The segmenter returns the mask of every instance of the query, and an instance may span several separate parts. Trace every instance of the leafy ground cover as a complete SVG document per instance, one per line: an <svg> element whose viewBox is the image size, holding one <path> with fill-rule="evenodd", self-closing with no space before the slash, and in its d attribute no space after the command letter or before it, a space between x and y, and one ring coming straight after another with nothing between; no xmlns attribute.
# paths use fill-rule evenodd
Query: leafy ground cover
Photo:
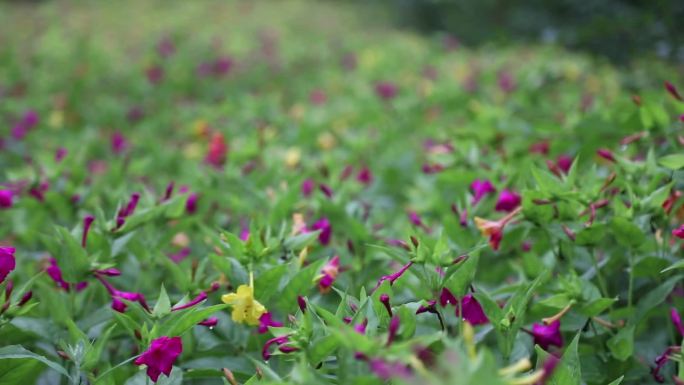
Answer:
<svg viewBox="0 0 684 385"><path fill-rule="evenodd" d="M681 383L684 375L680 313L684 306L681 270L683 147L681 78L664 64L646 63L618 71L602 63L550 47L465 48L452 36L425 38L386 29L372 14L356 19L362 9L328 3L136 2L101 4L59 2L28 6L0 4L0 323L0 384L384 384L614 384Z"/></svg>

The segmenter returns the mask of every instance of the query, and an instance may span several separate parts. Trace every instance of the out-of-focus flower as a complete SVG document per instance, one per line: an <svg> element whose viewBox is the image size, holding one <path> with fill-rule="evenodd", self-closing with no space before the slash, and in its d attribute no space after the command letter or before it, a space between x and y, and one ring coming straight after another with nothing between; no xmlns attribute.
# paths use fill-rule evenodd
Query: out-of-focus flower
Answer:
<svg viewBox="0 0 684 385"><path fill-rule="evenodd" d="M148 349L139 356L134 362L137 366L144 365L148 366L146 372L151 380L156 383L159 377L162 373L169 377L172 370L173 364L182 352L182 341L180 337L171 337L163 336L152 341Z"/></svg>
<svg viewBox="0 0 684 385"><path fill-rule="evenodd" d="M318 283L320 292L323 293L327 293L330 289L336 278L339 272L339 256L335 256L324 265L321 271L321 277Z"/></svg>
<svg viewBox="0 0 684 385"><path fill-rule="evenodd" d="M514 91L516 87L514 79L512 73L505 70L503 70L498 72L497 79L497 84L501 90L507 93Z"/></svg>
<svg viewBox="0 0 684 385"><path fill-rule="evenodd" d="M128 142L124 136L121 132L117 131L117 132L113 133L110 139L111 148L114 154L120 154L124 152L128 147Z"/></svg>
<svg viewBox="0 0 684 385"><path fill-rule="evenodd" d="M678 238L683 239L684 239L684 225L681 225L681 226L673 230L672 231L672 235Z"/></svg>
<svg viewBox="0 0 684 385"><path fill-rule="evenodd" d="M611 162L615 162L615 158L613 154L610 150L603 148L602 149L598 149L596 152L597 155L602 158Z"/></svg>
<svg viewBox="0 0 684 385"><path fill-rule="evenodd" d="M476 216L474 219L476 226L484 236L488 236L490 245L494 250L498 250L501 241L503 237L503 231L506 225L521 211L521 207L519 205L518 207L502 218L497 221L486 220Z"/></svg>
<svg viewBox="0 0 684 385"><path fill-rule="evenodd" d="M309 197L313 191L313 190L315 186L315 182L310 179L306 179L302 182L301 187L301 191L303 196L305 197Z"/></svg>
<svg viewBox="0 0 684 385"><path fill-rule="evenodd" d="M382 99L387 101L392 99L396 97L398 93L398 87L394 83L386 81L382 81L375 84L375 91L376 95Z"/></svg>
<svg viewBox="0 0 684 385"><path fill-rule="evenodd" d="M121 228L125 222L126 218L134 213L140 198L140 193L133 193L130 198L126 205L119 210L117 214L116 223L116 229Z"/></svg>
<svg viewBox="0 0 684 385"><path fill-rule="evenodd" d="M471 183L470 188L473 194L472 205L476 204L483 198L487 195L495 192L496 190L493 185L489 180L484 180L476 179Z"/></svg>
<svg viewBox="0 0 684 385"><path fill-rule="evenodd" d="M289 353L298 350L297 348L290 346L284 346L289 340L290 335L282 335L284 336L275 337L267 341L264 345L262 349L262 358L267 361L272 355L269 350L270 346L274 344L278 346L278 350L284 353Z"/></svg>
<svg viewBox="0 0 684 385"><path fill-rule="evenodd" d="M207 163L214 167L218 169L222 167L225 163L228 150L228 146L224 137L220 132L215 132L212 136L210 141L207 155L205 159Z"/></svg>
<svg viewBox="0 0 684 385"><path fill-rule="evenodd" d="M293 148L288 149L286 153L285 154L285 163L287 166L291 168L295 168L299 163L301 158L301 150L298 148L293 147Z"/></svg>
<svg viewBox="0 0 684 385"><path fill-rule="evenodd" d="M508 189L503 189L500 194L497 202L495 208L496 211L500 211L509 212L513 210L520 205L521 201L520 195Z"/></svg>
<svg viewBox="0 0 684 385"><path fill-rule="evenodd" d="M16 265L15 257L14 252L15 254L16 249L11 247L6 247L0 246L0 283L4 282L7 276L15 269Z"/></svg>
<svg viewBox="0 0 684 385"><path fill-rule="evenodd" d="M368 361L370 369L376 376L385 381L394 378L401 378L406 380L411 379L413 375L408 366L400 362L390 362L382 358L374 358Z"/></svg>
<svg viewBox="0 0 684 385"><path fill-rule="evenodd" d="M164 68L158 65L154 65L149 67L144 71L148 80L151 84L156 85L162 82L163 79L165 74Z"/></svg>
<svg viewBox="0 0 684 385"><path fill-rule="evenodd" d="M266 308L254 298L253 276L250 272L250 281L249 285L240 285L238 288L236 293L224 294L221 298L223 302L232 306L232 312L231 316L233 321L239 323L245 323L252 326L259 325L260 321L259 320L262 315L267 312Z"/></svg>
<svg viewBox="0 0 684 385"><path fill-rule="evenodd" d="M190 214L194 214L197 210L197 206L198 194L193 192L189 194L187 199L186 202L185 208L187 213Z"/></svg>
<svg viewBox="0 0 684 385"><path fill-rule="evenodd" d="M332 226L327 218L323 217L316 222L310 227L312 231L320 230L318 238L319 242L323 245L328 245L330 242L332 231Z"/></svg>
<svg viewBox="0 0 684 385"><path fill-rule="evenodd" d="M385 281L389 281L391 286L398 279L412 266L413 262L411 261L410 261L399 269L398 271L392 274L383 276L379 279L374 289L372 290L374 291Z"/></svg>
<svg viewBox="0 0 684 385"><path fill-rule="evenodd" d="M546 351L550 346L563 347L563 340L562 335L560 332L560 320L556 320L547 325L534 323L531 331L525 329L521 329L533 337L534 343L538 345Z"/></svg>
<svg viewBox="0 0 684 385"><path fill-rule="evenodd" d="M684 101L683 100L675 86L670 82L665 80L664 85L668 93L676 99L680 101Z"/></svg>
<svg viewBox="0 0 684 385"><path fill-rule="evenodd" d="M325 104L327 100L327 96L325 92L324 91L319 89L314 89L316 90L311 91L309 95L309 99L312 104L316 105L320 105Z"/></svg>
<svg viewBox="0 0 684 385"><path fill-rule="evenodd" d="M567 174L569 171L571 167L573 162L573 158L567 155L561 155L556 158L556 163L560 170Z"/></svg>
<svg viewBox="0 0 684 385"><path fill-rule="evenodd" d="M0 190L0 209L4 209L11 208L13 204L13 192L10 190Z"/></svg>
<svg viewBox="0 0 684 385"><path fill-rule="evenodd" d="M665 383L665 378L660 372L667 362L671 359L673 359L672 356L675 353L681 353L681 346L670 346L660 355L655 359L656 366L650 370L653 377L657 382L661 383Z"/></svg>
<svg viewBox="0 0 684 385"><path fill-rule="evenodd" d="M183 247L183 248L176 252L168 255L171 260L175 263L177 263L177 264L181 262L190 255L191 251L191 248L187 247Z"/></svg>
<svg viewBox="0 0 684 385"><path fill-rule="evenodd" d="M176 50L175 45L173 41L168 35L158 41L156 48L159 55L163 58L167 58L174 54Z"/></svg>
<svg viewBox="0 0 684 385"><path fill-rule="evenodd" d="M325 184L321 183L319 186L320 191L328 198L332 198L333 195L333 191L331 187Z"/></svg>
<svg viewBox="0 0 684 385"><path fill-rule="evenodd" d="M672 190L671 190L670 194L667 199L663 202L662 207L666 214L669 215L678 199L682 196L682 192L674 189ZM0 202L0 206L1 208L1 204Z"/></svg>
<svg viewBox="0 0 684 385"><path fill-rule="evenodd" d="M682 321L677 309L673 308L671 308L671 319L676 328L680 335L680 336L684 337L684 326L682 323Z"/></svg>
<svg viewBox="0 0 684 385"><path fill-rule="evenodd" d="M536 153L544 155L545 155L549 154L550 144L548 140L542 140L544 141L537 142L530 145L528 151L531 153Z"/></svg>
<svg viewBox="0 0 684 385"><path fill-rule="evenodd" d="M280 327L284 325L282 323L277 321L272 318L272 314L270 312L266 312L259 318L259 322L258 333L262 334L267 333L269 329L267 328L272 327Z"/></svg>
<svg viewBox="0 0 684 385"><path fill-rule="evenodd" d="M13 127L11 131L13 138L19 140L23 139L29 131L36 127L39 122L39 117L37 113L33 110L29 110L24 113L22 117Z"/></svg>
<svg viewBox="0 0 684 385"><path fill-rule="evenodd" d="M149 307L143 294L136 292L127 292L118 290L106 280L104 278L101 274L96 273L95 276L103 285L111 296L112 300L111 308L120 313L126 312L127 304L123 300L134 302L138 302L146 311L150 311Z"/></svg>
<svg viewBox="0 0 684 385"><path fill-rule="evenodd" d="M82 247L86 248L86 245L88 234L90 230L91 226L95 219L96 218L91 215L87 215L83 220L83 224L82 243Z"/></svg>
<svg viewBox="0 0 684 385"><path fill-rule="evenodd" d="M467 294L462 299L460 308L462 312L462 318L472 325L475 326L488 323L489 321L484 312L481 306L472 294ZM459 316L459 306L456 306L456 316Z"/></svg>
<svg viewBox="0 0 684 385"><path fill-rule="evenodd" d="M57 149L55 153L55 161L59 163L60 162L65 158L68 153L67 149L63 147L61 147Z"/></svg>
<svg viewBox="0 0 684 385"><path fill-rule="evenodd" d="M357 181L365 185L370 185L373 181L373 175L371 171L368 167L363 167L361 169L357 175Z"/></svg>

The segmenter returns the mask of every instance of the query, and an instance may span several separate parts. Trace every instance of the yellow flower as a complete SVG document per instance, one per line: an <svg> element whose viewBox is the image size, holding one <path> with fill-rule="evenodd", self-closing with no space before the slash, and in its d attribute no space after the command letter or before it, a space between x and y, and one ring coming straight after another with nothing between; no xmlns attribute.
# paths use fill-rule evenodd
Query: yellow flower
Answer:
<svg viewBox="0 0 684 385"><path fill-rule="evenodd" d="M225 303L231 305L233 309L231 316L233 321L239 323L246 323L249 325L254 326L259 325L259 318L266 312L266 308L254 298L253 276L250 272L250 285L240 285L237 290L237 292L223 295L221 299Z"/></svg>

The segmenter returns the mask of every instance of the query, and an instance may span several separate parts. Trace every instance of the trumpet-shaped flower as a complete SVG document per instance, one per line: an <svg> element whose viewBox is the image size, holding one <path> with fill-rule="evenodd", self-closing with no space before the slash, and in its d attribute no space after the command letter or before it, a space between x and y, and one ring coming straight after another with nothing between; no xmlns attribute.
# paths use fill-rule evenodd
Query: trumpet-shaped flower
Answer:
<svg viewBox="0 0 684 385"><path fill-rule="evenodd" d="M233 321L239 323L245 323L252 326L259 325L261 316L267 312L266 308L254 298L254 293L253 278L250 274L250 285L240 285L235 293L226 294L221 297L223 302L232 306L232 312L231 316Z"/></svg>
<svg viewBox="0 0 684 385"><path fill-rule="evenodd" d="M324 265L321 271L322 275L319 281L319 289L321 293L327 293L330 289L336 278L339 272L339 256L334 256L329 262Z"/></svg>
<svg viewBox="0 0 684 385"><path fill-rule="evenodd" d="M15 269L16 265L14 253L15 253L15 249L11 247L0 247L0 284L4 281L11 271Z"/></svg>
<svg viewBox="0 0 684 385"><path fill-rule="evenodd" d="M180 337L171 337L163 336L152 341L150 347L133 362L137 365L147 365L146 373L153 382L157 382L159 377L162 373L169 377L173 364L182 352L182 341Z"/></svg>

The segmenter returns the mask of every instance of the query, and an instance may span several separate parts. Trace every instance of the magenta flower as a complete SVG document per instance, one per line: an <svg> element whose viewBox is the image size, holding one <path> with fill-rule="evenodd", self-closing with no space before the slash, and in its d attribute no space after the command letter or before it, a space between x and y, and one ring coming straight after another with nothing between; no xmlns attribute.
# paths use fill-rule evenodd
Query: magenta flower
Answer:
<svg viewBox="0 0 684 385"><path fill-rule="evenodd" d="M474 326L488 323L489 321L482 308L479 303L472 294L468 294L463 297L460 307L463 313L463 319L470 323L470 324ZM459 316L459 307L456 307L456 316Z"/></svg>
<svg viewBox="0 0 684 385"><path fill-rule="evenodd" d="M655 359L656 366L653 368L651 368L651 373L653 377L657 382L661 383L665 383L665 377L659 373L665 365L670 360L673 353L681 353L681 346L670 346L660 355Z"/></svg>
<svg viewBox="0 0 684 385"><path fill-rule="evenodd" d="M218 318L216 317L210 317L198 323L198 325L205 326L211 328L212 328L218 324Z"/></svg>
<svg viewBox="0 0 684 385"><path fill-rule="evenodd" d="M368 185L372 183L374 178L372 173L368 167L363 167L359 172L357 175L357 181L365 185Z"/></svg>
<svg viewBox="0 0 684 385"><path fill-rule="evenodd" d="M410 379L412 376L411 370L405 364L398 362L390 362L384 359L380 358L374 358L369 361L370 369L375 375L383 380L389 380L392 378L397 378Z"/></svg>
<svg viewBox="0 0 684 385"><path fill-rule="evenodd" d="M684 326L677 310L673 307L672 309L671 307L671 318L673 323L678 331L683 338L684 336Z"/></svg>
<svg viewBox="0 0 684 385"><path fill-rule="evenodd" d="M172 196L175 186L175 182L171 181L167 186L165 189L165 192L163 197L161 201L163 202L169 200Z"/></svg>
<svg viewBox="0 0 684 385"><path fill-rule="evenodd" d="M138 357L134 362L137 365L147 365L146 373L153 382L157 382L159 377L162 373L169 377L173 364L182 352L182 341L180 337L171 337L163 336L152 341L149 348Z"/></svg>
<svg viewBox="0 0 684 385"><path fill-rule="evenodd" d="M332 228L330 223L327 218L323 217L316 222L310 227L312 231L320 230L320 233L318 237L319 242L323 245L327 245L330 243Z"/></svg>
<svg viewBox="0 0 684 385"><path fill-rule="evenodd" d="M297 295L297 300L298 306L302 312L303 313L305 313L307 308L307 304L305 299L303 296L299 295L298 297Z"/></svg>
<svg viewBox="0 0 684 385"><path fill-rule="evenodd" d="M268 312L262 314L259 320L258 333L262 334L267 333L270 327L280 327L284 325L282 323L277 321L272 318L272 313Z"/></svg>
<svg viewBox="0 0 684 385"><path fill-rule="evenodd" d="M319 289L321 293L327 293L330 289L336 278L339 273L339 256L334 256L331 260L326 263L321 270L322 276L319 282Z"/></svg>
<svg viewBox="0 0 684 385"><path fill-rule="evenodd" d="M387 346L391 345L394 341L396 337L398 330L400 326L400 318L397 316L393 316L390 321L388 328L388 333Z"/></svg>
<svg viewBox="0 0 684 385"><path fill-rule="evenodd" d="M207 295L206 292L202 291L195 298L188 302L184 304L180 305L176 305L170 309L172 310L170 311L177 311L186 309L197 305L207 299Z"/></svg>
<svg viewBox="0 0 684 385"><path fill-rule="evenodd" d="M197 209L197 205L198 195L197 193L190 193L187 198L185 208L187 213L189 214L193 214L195 213Z"/></svg>
<svg viewBox="0 0 684 385"><path fill-rule="evenodd" d="M168 255L171 260L175 263L177 264L181 262L190 255L191 251L191 247L185 247L174 253L172 253Z"/></svg>
<svg viewBox="0 0 684 385"><path fill-rule="evenodd" d="M229 57L222 56L218 58L213 62L212 67L212 73L216 76L223 76L228 74L234 66L234 60Z"/></svg>
<svg viewBox="0 0 684 385"><path fill-rule="evenodd" d="M391 308L390 298L388 294L382 294L379 298L380 301L383 305L387 311L389 316L392 317L393 315L392 306Z"/></svg>
<svg viewBox="0 0 684 385"><path fill-rule="evenodd" d="M552 324L546 325L534 323L531 332L525 329L521 329L533 337L534 343L538 345L545 350L552 346L562 347L563 343L563 339L560 330L560 320L556 320L551 323Z"/></svg>
<svg viewBox="0 0 684 385"><path fill-rule="evenodd" d="M16 249L11 247L6 247L0 246L0 284L4 281L9 274L11 272L15 269L16 265L14 253L15 253Z"/></svg>
<svg viewBox="0 0 684 385"><path fill-rule="evenodd" d="M133 214L136 208L140 198L140 193L133 193L130 198L126 205L118 211L116 221L116 225L115 229L118 229L122 227L127 217Z"/></svg>
<svg viewBox="0 0 684 385"><path fill-rule="evenodd" d="M550 144L548 140L544 140L539 142L534 143L529 146L529 153L536 153L544 155L548 154L550 148Z"/></svg>
<svg viewBox="0 0 684 385"><path fill-rule="evenodd" d="M515 90L515 83L512 74L508 71L500 71L498 74L497 83L500 89L506 93L509 93Z"/></svg>
<svg viewBox="0 0 684 385"><path fill-rule="evenodd" d="M611 162L615 162L615 158L613 154L610 150L604 148L596 150L596 153L598 156Z"/></svg>
<svg viewBox="0 0 684 385"><path fill-rule="evenodd" d="M128 142L122 133L117 131L118 132L113 133L110 139L111 148L114 153L118 155L124 152L129 146Z"/></svg>
<svg viewBox="0 0 684 385"><path fill-rule="evenodd" d="M145 71L146 76L148 80L151 84L155 85L159 84L163 80L165 72L164 71L163 67L162 67L158 65L153 65L155 66L148 67Z"/></svg>
<svg viewBox="0 0 684 385"><path fill-rule="evenodd" d="M272 355L269 351L270 346L274 344L278 345L278 350L284 353L289 353L297 350L297 348L289 346L282 346L289 341L289 335L284 335L282 336L273 338L267 341L264 345L262 349L262 358L267 361Z"/></svg>
<svg viewBox="0 0 684 385"><path fill-rule="evenodd" d="M161 39L160 39L156 46L157 52L162 58L167 58L174 54L176 50L175 44L170 37L167 36Z"/></svg>
<svg viewBox="0 0 684 385"><path fill-rule="evenodd" d="M569 171L571 167L573 162L573 158L567 155L561 155L557 157L556 162L557 165L560 170L567 174Z"/></svg>
<svg viewBox="0 0 684 385"><path fill-rule="evenodd" d="M127 305L123 300L134 302L138 302L145 310L150 311L143 294L135 292L126 292L118 290L115 288L99 274L96 273L95 275L98 280L103 284L110 295L112 299L111 307L116 311L121 313L125 312Z"/></svg>
<svg viewBox="0 0 684 385"><path fill-rule="evenodd" d="M11 190L0 190L0 209L4 209L11 208L13 204L13 194Z"/></svg>
<svg viewBox="0 0 684 385"><path fill-rule="evenodd" d="M333 191L331 187L325 184L321 183L319 186L320 191L328 198L332 198L333 195Z"/></svg>
<svg viewBox="0 0 684 385"><path fill-rule="evenodd" d="M60 162L65 158L68 153L67 149L63 147L61 147L57 149L55 153L55 161L59 163Z"/></svg>
<svg viewBox="0 0 684 385"><path fill-rule="evenodd" d="M377 96L384 100L390 100L397 96L398 92L398 87L394 83L386 81L382 81L375 84L375 92Z"/></svg>
<svg viewBox="0 0 684 385"><path fill-rule="evenodd" d="M57 264L57 261L51 257L48 259L49 265L46 269L48 275L57 285L57 286L66 291L70 290L72 285L63 279L61 270ZM74 287L76 291L80 291L87 287L87 282L83 282L75 283Z"/></svg>
<svg viewBox="0 0 684 385"><path fill-rule="evenodd" d="M672 231L672 235L678 238L683 239L684 239L684 225L681 225L681 226L673 230Z"/></svg>
<svg viewBox="0 0 684 385"><path fill-rule="evenodd" d="M86 244L89 231L93 222L94 222L95 218L95 217L88 215L84 218L83 223L82 243L82 247L86 248Z"/></svg>
<svg viewBox="0 0 684 385"><path fill-rule="evenodd" d="M470 188L473 194L472 204L476 204L483 198L487 195L495 192L496 190L493 185L489 180L484 180L476 179L471 183Z"/></svg>
<svg viewBox="0 0 684 385"><path fill-rule="evenodd" d="M12 135L15 139L20 140L24 138L28 132L32 129L38 124L39 120L38 114L34 111L30 110L25 112L21 119L13 126L12 131Z"/></svg>
<svg viewBox="0 0 684 385"><path fill-rule="evenodd" d="M664 81L664 85L668 93L676 99L680 101L684 101L678 92L678 91L674 85L668 81Z"/></svg>
<svg viewBox="0 0 684 385"><path fill-rule="evenodd" d="M380 278L375 287L373 290L374 292L384 281L388 281L390 282L390 286L398 279L412 266L413 262L411 261L410 261L399 269L398 271L392 274L383 276Z"/></svg>
<svg viewBox="0 0 684 385"><path fill-rule="evenodd" d="M520 195L514 192L507 189L503 189L500 194L497 202L495 208L496 211L500 211L509 212L513 210L520 205L521 201Z"/></svg>
<svg viewBox="0 0 684 385"><path fill-rule="evenodd" d="M446 307L448 305L458 306L458 301L451 291L445 287L445 289L444 287L440 293L440 295L439 302L442 307Z"/></svg>
<svg viewBox="0 0 684 385"><path fill-rule="evenodd" d="M312 104L317 105L321 105L327 102L327 96L324 91L319 89L314 89L316 90L311 91L309 95L309 99Z"/></svg>
<svg viewBox="0 0 684 385"><path fill-rule="evenodd" d="M305 197L309 197L313 191L314 187L315 187L315 183L312 179L307 179L302 182L301 187L301 191L303 196Z"/></svg>

